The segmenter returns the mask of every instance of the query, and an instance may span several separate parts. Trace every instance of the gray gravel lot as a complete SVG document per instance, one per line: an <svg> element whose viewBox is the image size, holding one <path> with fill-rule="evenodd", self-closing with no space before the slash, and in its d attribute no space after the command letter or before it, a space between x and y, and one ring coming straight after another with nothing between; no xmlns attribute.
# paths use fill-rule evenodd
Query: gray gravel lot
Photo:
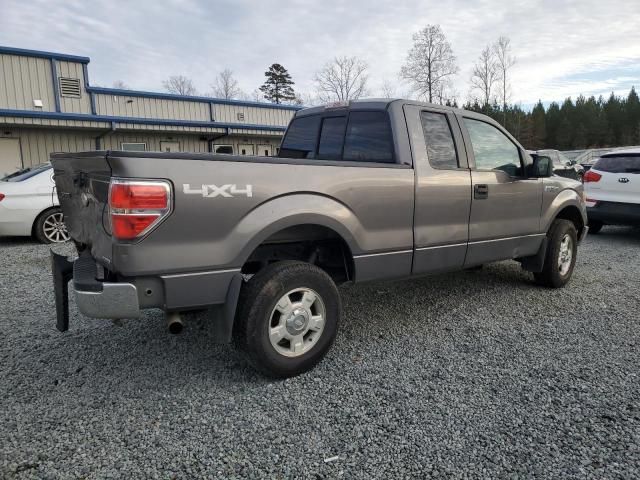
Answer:
<svg viewBox="0 0 640 480"><path fill-rule="evenodd" d="M120 323L82 318L73 308L69 333L56 332L47 247L19 239L1 240L0 295L0 476L6 478L389 478L438 476L464 478L640 478L640 230L606 227L601 235L589 237L580 250L575 279L562 290L539 289L515 263L505 262L473 271L392 283L342 287L345 315L336 344L319 368L305 375L284 381L268 381L254 373L231 347L214 345L209 325L202 321L190 323L180 337L167 334L160 312Z"/></svg>

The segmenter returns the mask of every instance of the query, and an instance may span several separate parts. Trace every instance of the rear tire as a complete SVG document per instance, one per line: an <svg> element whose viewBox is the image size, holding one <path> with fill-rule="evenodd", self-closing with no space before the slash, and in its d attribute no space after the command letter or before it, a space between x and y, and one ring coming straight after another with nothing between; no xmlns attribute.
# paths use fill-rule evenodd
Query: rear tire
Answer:
<svg viewBox="0 0 640 480"><path fill-rule="evenodd" d="M601 230L604 225L602 222L593 220L588 222L589 229L588 233L591 234L598 234Z"/></svg>
<svg viewBox="0 0 640 480"><path fill-rule="evenodd" d="M534 273L535 281L540 285L552 288L559 288L564 286L571 278L575 265L577 253L577 232L574 224L570 221L561 219L557 219L552 224L547 234L548 244L544 264L542 271Z"/></svg>
<svg viewBox="0 0 640 480"><path fill-rule="evenodd" d="M66 228L62 211L59 207L54 207L43 212L39 215L34 224L34 235L38 241L44 244L61 243L68 241L70 237Z"/></svg>
<svg viewBox="0 0 640 480"><path fill-rule="evenodd" d="M245 353L250 364L257 370L267 376L275 378L286 378L301 374L311 369L322 360L332 345L336 335L341 313L341 302L336 285L326 272L312 264L294 261L282 261L267 266L255 275L242 287L234 327L234 341L237 347Z"/></svg>

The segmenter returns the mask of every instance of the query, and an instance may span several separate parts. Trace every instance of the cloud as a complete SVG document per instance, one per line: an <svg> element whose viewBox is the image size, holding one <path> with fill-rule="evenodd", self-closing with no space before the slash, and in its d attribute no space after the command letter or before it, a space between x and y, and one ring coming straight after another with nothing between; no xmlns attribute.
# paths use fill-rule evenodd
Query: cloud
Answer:
<svg viewBox="0 0 640 480"><path fill-rule="evenodd" d="M510 36L517 63L512 72L512 100L527 104L537 101L561 100L567 96L628 90L640 77L640 32L632 20L640 14L640 3L627 0L594 1L546 0L537 1L453 0L449 2L381 0L323 1L175 0L163 1L140 0L135 3L111 0L94 1L4 0L0 29L0 44L26 48L43 49L90 56L92 81L106 86L119 79L136 89L161 90L162 80L171 75L182 74L193 78L200 92L207 92L217 72L229 67L234 71L245 91L250 92L262 83L264 72L271 63L279 62L289 69L300 91L312 91L312 74L335 55L357 55L369 62L372 93L386 80L399 81L397 75L411 44L411 35L427 24L439 23L450 41L460 66L460 74L455 81L455 88L465 99L472 65L483 47L501 35ZM397 92L406 91L406 86L399 84Z"/></svg>

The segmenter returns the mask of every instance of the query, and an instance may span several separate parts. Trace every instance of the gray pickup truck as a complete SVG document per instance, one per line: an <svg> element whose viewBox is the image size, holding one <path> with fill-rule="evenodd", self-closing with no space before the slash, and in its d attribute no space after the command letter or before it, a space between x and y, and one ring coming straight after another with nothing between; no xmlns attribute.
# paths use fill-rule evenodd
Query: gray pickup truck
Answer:
<svg viewBox="0 0 640 480"><path fill-rule="evenodd" d="M555 176L547 156L534 159L497 122L477 113L403 100L370 100L301 110L293 117L276 158L204 154L107 151L52 155L58 196L79 257L73 262L53 253L52 260L59 330L68 329L68 283L71 279L76 305L87 317L126 318L139 316L142 309L159 308L166 312L170 330L179 330L183 313L194 310L207 311L220 342L234 341L256 369L270 376L287 377L307 371L320 361L333 343L341 315L341 302L336 284L408 277L469 268L500 260L516 259L542 286L561 287L570 280L576 260L577 246L587 232L583 188L580 182Z"/></svg>

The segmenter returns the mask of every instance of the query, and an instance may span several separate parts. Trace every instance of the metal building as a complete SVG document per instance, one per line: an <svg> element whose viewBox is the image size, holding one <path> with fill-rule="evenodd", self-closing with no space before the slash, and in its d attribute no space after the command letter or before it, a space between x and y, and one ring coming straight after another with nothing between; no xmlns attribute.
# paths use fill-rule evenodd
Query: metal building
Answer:
<svg viewBox="0 0 640 480"><path fill-rule="evenodd" d="M64 54L4 47L0 47L0 174L22 167L47 162L50 152L70 152L96 149L233 153L238 154L275 155L282 135L291 117L300 107L274 104L94 87L89 84L88 70L89 58Z"/></svg>

